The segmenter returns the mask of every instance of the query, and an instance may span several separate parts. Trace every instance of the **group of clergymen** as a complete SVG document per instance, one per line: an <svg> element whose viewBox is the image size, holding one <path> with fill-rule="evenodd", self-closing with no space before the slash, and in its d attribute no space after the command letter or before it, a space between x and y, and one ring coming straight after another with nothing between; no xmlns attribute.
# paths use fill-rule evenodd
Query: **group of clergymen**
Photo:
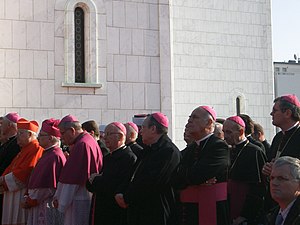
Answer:
<svg viewBox="0 0 300 225"><path fill-rule="evenodd" d="M273 125L282 129L274 137L271 146L266 143L262 127L258 125L247 115L232 116L224 120L217 119L215 110L208 106L199 106L193 110L185 127L184 139L187 143L186 149L179 151L168 135L168 118L160 112L153 113L143 117L134 117L134 122L123 123L113 122L106 126L102 137L95 121L88 121L82 124L71 114L59 120L51 118L43 121L40 129L37 122L22 118L16 113L9 113L1 118L0 176L0 189L2 205L2 225L116 225L236 225L240 224L257 225L285 225L300 224L300 154L300 103L295 95L285 95L275 99L271 115Z"/></svg>

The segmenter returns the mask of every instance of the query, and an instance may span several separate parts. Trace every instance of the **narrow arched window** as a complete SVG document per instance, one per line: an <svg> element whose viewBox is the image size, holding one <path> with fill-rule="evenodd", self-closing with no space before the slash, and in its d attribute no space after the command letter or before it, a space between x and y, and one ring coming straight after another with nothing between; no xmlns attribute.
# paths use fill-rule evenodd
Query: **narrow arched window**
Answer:
<svg viewBox="0 0 300 225"><path fill-rule="evenodd" d="M76 7L75 10L74 15L75 35L74 33L75 47L75 83L85 83L85 51L84 46L85 42L84 33L85 35L84 28L84 11L81 7Z"/></svg>
<svg viewBox="0 0 300 225"><path fill-rule="evenodd" d="M236 100L236 114L239 115L240 115L241 111L241 101L240 97L237 97Z"/></svg>

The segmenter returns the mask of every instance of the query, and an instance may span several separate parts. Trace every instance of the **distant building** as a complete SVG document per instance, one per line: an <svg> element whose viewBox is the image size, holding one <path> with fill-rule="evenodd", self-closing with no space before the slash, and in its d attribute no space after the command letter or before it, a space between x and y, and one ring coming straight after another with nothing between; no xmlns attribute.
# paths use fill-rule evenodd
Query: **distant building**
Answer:
<svg viewBox="0 0 300 225"><path fill-rule="evenodd" d="M300 59L296 60L290 60L287 62L274 62L274 68L275 88L275 95L278 96L289 93L297 95L298 98L300 98Z"/></svg>
<svg viewBox="0 0 300 225"><path fill-rule="evenodd" d="M170 118L170 136L181 149L184 145L183 131L189 115L197 105L212 105L220 117L226 118L239 112L248 114L255 120L263 125L267 136L271 138L274 133L270 115L274 93L274 82L272 58L271 25L271 0L214 0L64 0L7 0L1 2L0 15L0 115L10 111L17 111L22 116L40 121L50 117L62 117L70 112L83 122L91 118L101 124L107 124L113 121L128 122L134 114L162 111Z"/></svg>

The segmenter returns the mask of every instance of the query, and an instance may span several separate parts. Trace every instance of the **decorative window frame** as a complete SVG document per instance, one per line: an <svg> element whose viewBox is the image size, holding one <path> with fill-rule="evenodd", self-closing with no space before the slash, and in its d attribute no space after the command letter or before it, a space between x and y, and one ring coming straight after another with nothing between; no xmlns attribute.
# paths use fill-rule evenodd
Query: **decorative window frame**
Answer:
<svg viewBox="0 0 300 225"><path fill-rule="evenodd" d="M91 0L68 0L60 0L56 5L56 9L59 7L64 7L63 10L65 11L64 26L64 40L65 74L65 82L61 82L63 87L86 87L101 88L103 84L99 83L98 70L98 20L97 5ZM75 83L75 52L74 47L75 43L74 30L75 26L74 21L74 12L76 7L80 7L84 10L85 16L84 22L85 24L85 29L84 33L85 39L85 83Z"/></svg>

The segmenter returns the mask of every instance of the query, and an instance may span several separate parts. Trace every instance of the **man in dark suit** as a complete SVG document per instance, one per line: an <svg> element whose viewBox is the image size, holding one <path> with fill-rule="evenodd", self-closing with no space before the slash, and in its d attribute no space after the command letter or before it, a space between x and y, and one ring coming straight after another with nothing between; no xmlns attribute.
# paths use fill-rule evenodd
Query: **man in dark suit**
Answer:
<svg viewBox="0 0 300 225"><path fill-rule="evenodd" d="M267 225L296 225L300 224L300 166L300 161L299 159L287 156L283 156L274 162L270 178L270 189L272 198L279 204L272 212L267 215Z"/></svg>
<svg viewBox="0 0 300 225"><path fill-rule="evenodd" d="M228 146L224 141L213 134L215 126L216 114L212 108L208 106L200 106L195 109L189 117L185 132L189 139L196 140L187 146L182 152L182 159L173 177L174 184L181 192L181 202L179 206L180 210L180 224L185 225L198 224L198 221L205 219L200 216L201 212L198 207L203 211L207 205L206 203L196 202L191 202L183 200L182 196L191 189L188 189L197 184L199 188L197 190L200 194L204 191L203 186L209 183L218 187L214 183L222 183L227 181L227 176L229 159ZM229 224L228 207L227 209L226 199L217 202L217 215L212 215L214 218L217 217L217 224L222 225ZM205 197L206 199L213 198L214 194L214 189ZM211 220L209 224L215 224Z"/></svg>

